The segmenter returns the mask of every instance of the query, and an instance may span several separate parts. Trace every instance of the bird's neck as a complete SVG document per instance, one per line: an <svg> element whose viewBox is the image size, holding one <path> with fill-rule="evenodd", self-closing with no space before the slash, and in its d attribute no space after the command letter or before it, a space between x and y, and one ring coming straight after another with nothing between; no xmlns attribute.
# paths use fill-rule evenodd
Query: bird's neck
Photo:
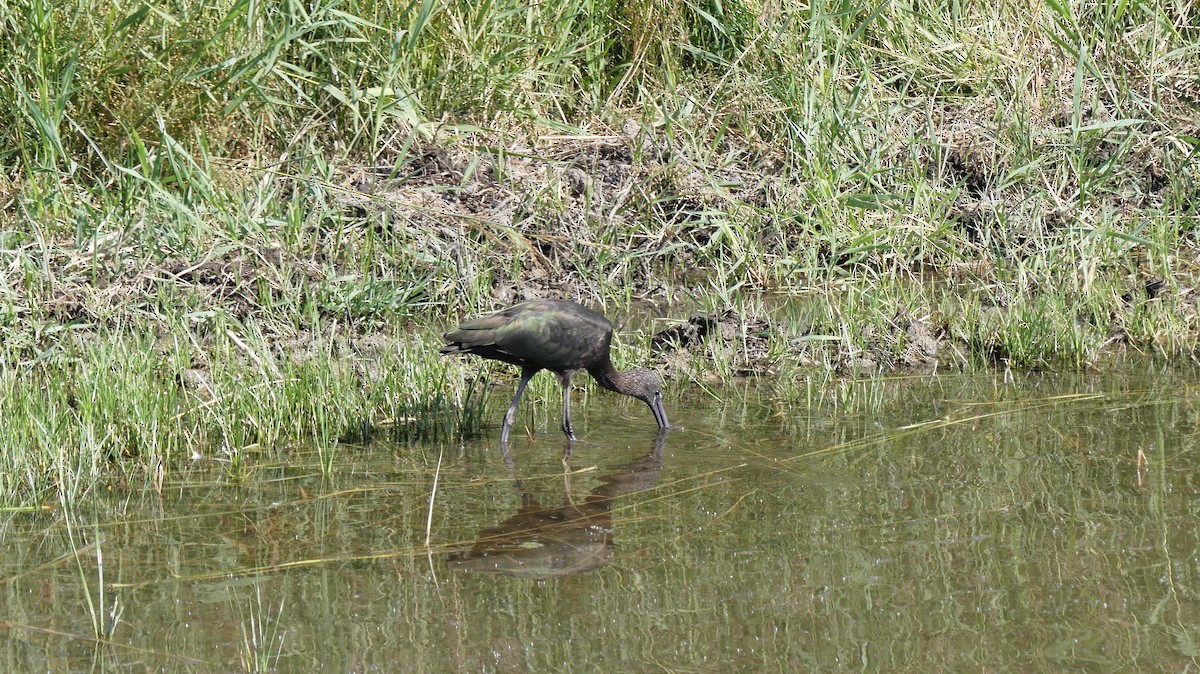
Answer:
<svg viewBox="0 0 1200 674"><path fill-rule="evenodd" d="M610 360L605 360L605 362L588 370L591 375L601 387L611 391L628 395L625 383L625 373L617 370L612 364Z"/></svg>

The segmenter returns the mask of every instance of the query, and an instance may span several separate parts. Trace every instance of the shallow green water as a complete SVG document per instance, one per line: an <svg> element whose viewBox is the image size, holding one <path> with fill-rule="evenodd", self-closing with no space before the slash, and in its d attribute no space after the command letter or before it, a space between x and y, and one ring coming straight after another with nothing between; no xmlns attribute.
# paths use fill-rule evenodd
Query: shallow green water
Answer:
<svg viewBox="0 0 1200 674"><path fill-rule="evenodd" d="M779 403L753 387L721 390L724 402L698 392L668 404L675 429L659 442L644 406L600 392L575 403L578 442L564 470L554 402L521 418L547 429L530 440L518 433L509 467L494 444L341 447L335 475L322 479L310 454L259 462L250 481L231 485L216 461L197 461L158 495L108 493L68 519L61 512L7 513L0 522L2 671L239 671L260 668L283 672L977 670L1195 670L1200 649L1200 555L1196 395L1190 374L1150 376L1026 377L1010 385L989 375L842 385L815 409ZM111 626L114 604L118 617L110 641L94 641L93 617Z"/></svg>

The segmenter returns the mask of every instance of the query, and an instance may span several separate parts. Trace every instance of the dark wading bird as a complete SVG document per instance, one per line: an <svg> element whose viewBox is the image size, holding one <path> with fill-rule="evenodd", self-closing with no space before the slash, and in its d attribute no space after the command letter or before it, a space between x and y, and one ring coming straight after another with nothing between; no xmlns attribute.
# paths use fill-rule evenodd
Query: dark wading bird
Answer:
<svg viewBox="0 0 1200 674"><path fill-rule="evenodd" d="M624 372L615 369L610 359L611 323L601 315L573 302L556 299L523 302L493 314L465 322L443 336L450 343L440 349L441 353L471 354L516 365L522 368L517 390L504 418L500 442L506 446L519 401L529 380L543 368L558 375L563 391L562 429L570 440L575 439L570 420L569 404L571 378L577 370L586 369L602 388L640 399L650 407L660 429L669 428L662 400L661 380L653 370L643 368Z"/></svg>

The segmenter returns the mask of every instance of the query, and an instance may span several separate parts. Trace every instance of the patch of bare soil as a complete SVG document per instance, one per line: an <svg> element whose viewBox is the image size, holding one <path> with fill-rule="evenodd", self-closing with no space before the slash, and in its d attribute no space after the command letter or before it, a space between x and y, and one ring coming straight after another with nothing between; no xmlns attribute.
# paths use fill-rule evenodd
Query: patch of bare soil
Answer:
<svg viewBox="0 0 1200 674"><path fill-rule="evenodd" d="M341 199L351 216L387 212L392 222L408 224L413 249L441 259L458 259L469 265L467 250L477 253L481 242L499 259L521 259L519 276L497 278L492 293L499 304L552 296L590 298L596 293L580 271L611 262L614 252L635 251L642 254L629 260L634 296L647 297L659 288L649 259L681 239L703 246L711 235L710 227L701 226L707 214L722 207L732 191L752 202L764 200L749 192L764 189L761 180L743 180L752 169L714 169L696 164L682 147L659 137L653 129L631 121L621 130L605 134L544 136L529 144L509 140L500 154L459 146L446 150L432 145L405 157L394 157L395 166L345 168L338 181L348 186ZM686 268L694 249L674 245L672 262ZM721 182L748 187L719 193L713 186ZM648 220L661 223L660 231L650 235L642 224ZM743 148L749 162L752 156L751 148Z"/></svg>
<svg viewBox="0 0 1200 674"><path fill-rule="evenodd" d="M733 371L738 376L761 376L774 374L776 370L770 359L769 344L774 328L765 320L753 317L742 317L731 310L719 315L694 315L686 322L655 334L651 342L651 351L660 355L669 370L682 369L689 358L702 357L707 347L705 343L715 343L733 351Z"/></svg>
<svg viewBox="0 0 1200 674"><path fill-rule="evenodd" d="M123 314L140 310L152 315L160 308L151 305L152 299L166 293L183 300L192 312L223 310L239 318L247 318L261 310L264 298L281 292L285 279L319 279L323 274L312 262L288 253L279 247L231 250L200 261L174 259L160 263L144 262L139 265L125 262L119 272L109 271L104 261L98 262L99 276L95 282L83 274L64 277L44 303L50 317L59 323L82 322L111 327L122 324ZM88 269L86 260L81 263L64 262L64 269Z"/></svg>
<svg viewBox="0 0 1200 674"><path fill-rule="evenodd" d="M839 342L807 342L805 336L784 325L771 325L766 319L740 316L731 310L719 315L694 315L685 322L653 335L651 350L659 355L668 371L682 369L690 359L706 357L707 350L712 346L733 351L733 368L735 376L764 376L776 374L779 353L803 362L811 361L816 350L829 349L838 371L847 375L869 374L884 371L911 373L930 373L963 368L967 363L966 347L949 338L946 330L935 327L926 321L899 313L886 331L869 330L863 339L870 345L864 349L849 347ZM777 355L772 356L772 340L778 344L774 350Z"/></svg>

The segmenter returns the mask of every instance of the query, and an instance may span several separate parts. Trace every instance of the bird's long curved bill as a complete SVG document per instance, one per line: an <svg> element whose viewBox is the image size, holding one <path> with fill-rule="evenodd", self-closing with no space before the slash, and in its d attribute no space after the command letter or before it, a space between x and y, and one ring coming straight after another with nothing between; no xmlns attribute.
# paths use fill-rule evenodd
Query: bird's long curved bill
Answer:
<svg viewBox="0 0 1200 674"><path fill-rule="evenodd" d="M660 429L668 429L670 428L662 401L661 395L650 402L649 405Z"/></svg>

